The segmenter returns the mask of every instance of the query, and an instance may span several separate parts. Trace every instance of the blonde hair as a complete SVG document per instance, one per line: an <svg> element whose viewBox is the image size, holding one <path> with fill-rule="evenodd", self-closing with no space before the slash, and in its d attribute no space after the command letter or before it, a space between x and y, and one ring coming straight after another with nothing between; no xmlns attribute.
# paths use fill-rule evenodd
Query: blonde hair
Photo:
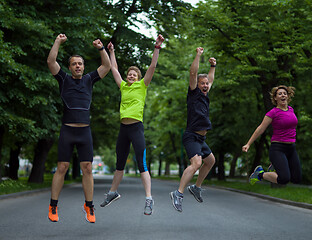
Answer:
<svg viewBox="0 0 312 240"><path fill-rule="evenodd" d="M130 66L127 71L127 75L128 75L129 71L134 70L138 75L138 79L139 81L142 77L142 76L141 72L139 68L135 66Z"/></svg>
<svg viewBox="0 0 312 240"><path fill-rule="evenodd" d="M294 96L295 92L295 88L291 86L279 85L279 86L272 88L271 93L270 91L271 100L274 106L275 105L276 107L277 103L275 99L277 92L279 89L283 89L287 92L288 98L287 103L290 103L292 99Z"/></svg>

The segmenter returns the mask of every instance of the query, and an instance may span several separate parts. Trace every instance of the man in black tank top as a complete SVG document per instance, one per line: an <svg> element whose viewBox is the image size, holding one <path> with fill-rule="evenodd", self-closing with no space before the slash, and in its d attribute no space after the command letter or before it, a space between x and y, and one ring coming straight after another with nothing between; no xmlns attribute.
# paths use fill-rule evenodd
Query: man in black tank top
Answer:
<svg viewBox="0 0 312 240"><path fill-rule="evenodd" d="M60 94L63 102L63 111L62 126L60 132L58 147L58 158L57 169L53 177L51 192L51 197L48 217L50 221L55 222L59 220L57 209L58 198L64 182L64 178L69 166L70 161L74 146L76 146L78 153L78 157L83 175L82 182L85 198L83 209L87 222L95 223L95 218L93 202L93 178L92 174L93 146L90 124L90 107L92 99L92 90L94 83L106 76L110 69L110 61L102 43L99 39L93 41L93 46L98 49L101 57L101 65L94 71L83 75L84 69L84 61L82 57L78 55L74 55L69 58L69 68L71 75L64 72L56 60L60 45L67 40L66 34L59 34L56 39L50 51L47 61L49 70L59 83Z"/></svg>
<svg viewBox="0 0 312 240"><path fill-rule="evenodd" d="M170 193L171 200L174 207L177 211L182 212L182 207L183 195L186 185L190 182L197 170L199 170L198 178L197 179L196 184L186 187L198 202L203 202L201 195L201 185L211 169L215 162L215 159L213 153L205 142L207 130L211 130L211 123L209 119L209 105L210 101L208 95L208 93L213 83L216 64L216 59L212 58L209 59L211 66L208 74L198 74L199 63L200 57L203 52L203 48L200 47L196 49L197 54L190 68L190 78L187 99L187 125L186 130L183 136L183 143L191 163L184 171L180 181L180 184L178 189Z"/></svg>

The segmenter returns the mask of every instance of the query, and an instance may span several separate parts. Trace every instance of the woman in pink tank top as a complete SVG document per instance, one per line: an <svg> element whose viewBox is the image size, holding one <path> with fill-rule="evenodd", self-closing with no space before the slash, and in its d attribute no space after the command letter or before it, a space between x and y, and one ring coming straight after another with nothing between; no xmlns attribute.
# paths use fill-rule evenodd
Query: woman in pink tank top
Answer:
<svg viewBox="0 0 312 240"><path fill-rule="evenodd" d="M296 128L298 121L296 116L292 107L288 105L294 95L295 87L281 85L273 88L271 92L271 98L272 102L276 107L267 112L262 122L253 133L247 144L242 147L242 151L247 152L250 146L267 128L271 123L273 130L271 141L271 145L269 151L269 157L272 164L270 166L267 173L264 171L261 165L256 167L249 180L252 185L261 180L264 179L273 183L283 184L287 184L288 182L297 183L301 182L301 164L295 147L296 137Z"/></svg>

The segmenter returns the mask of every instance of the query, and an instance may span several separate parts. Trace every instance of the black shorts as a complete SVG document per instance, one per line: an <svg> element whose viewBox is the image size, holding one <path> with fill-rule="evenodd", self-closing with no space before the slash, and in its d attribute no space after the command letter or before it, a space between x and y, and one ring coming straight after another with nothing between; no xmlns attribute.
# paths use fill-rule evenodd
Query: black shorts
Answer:
<svg viewBox="0 0 312 240"><path fill-rule="evenodd" d="M93 142L92 137L91 130L90 126L84 127L73 127L65 125L62 125L60 132L59 140L58 145L58 162L70 162L74 146L76 146L78 154L78 159L80 162L85 161L93 162Z"/></svg>
<svg viewBox="0 0 312 240"><path fill-rule="evenodd" d="M203 157L201 158L203 159L210 155L212 152L208 145L207 145L205 141L206 137L199 134L193 132L185 131L183 135L183 143L186 150L187 155L189 159L193 158L196 154Z"/></svg>

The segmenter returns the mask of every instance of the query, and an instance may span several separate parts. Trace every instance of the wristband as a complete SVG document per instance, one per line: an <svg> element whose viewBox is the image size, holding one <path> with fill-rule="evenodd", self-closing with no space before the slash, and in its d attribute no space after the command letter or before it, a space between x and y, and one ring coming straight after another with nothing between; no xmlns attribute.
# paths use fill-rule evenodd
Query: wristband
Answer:
<svg viewBox="0 0 312 240"><path fill-rule="evenodd" d="M211 67L216 67L216 65L211 65Z"/></svg>
<svg viewBox="0 0 312 240"><path fill-rule="evenodd" d="M97 50L101 51L104 50L104 46L103 46L99 49Z"/></svg>
<svg viewBox="0 0 312 240"><path fill-rule="evenodd" d="M156 45L155 46L156 49L161 49L161 47Z"/></svg>

